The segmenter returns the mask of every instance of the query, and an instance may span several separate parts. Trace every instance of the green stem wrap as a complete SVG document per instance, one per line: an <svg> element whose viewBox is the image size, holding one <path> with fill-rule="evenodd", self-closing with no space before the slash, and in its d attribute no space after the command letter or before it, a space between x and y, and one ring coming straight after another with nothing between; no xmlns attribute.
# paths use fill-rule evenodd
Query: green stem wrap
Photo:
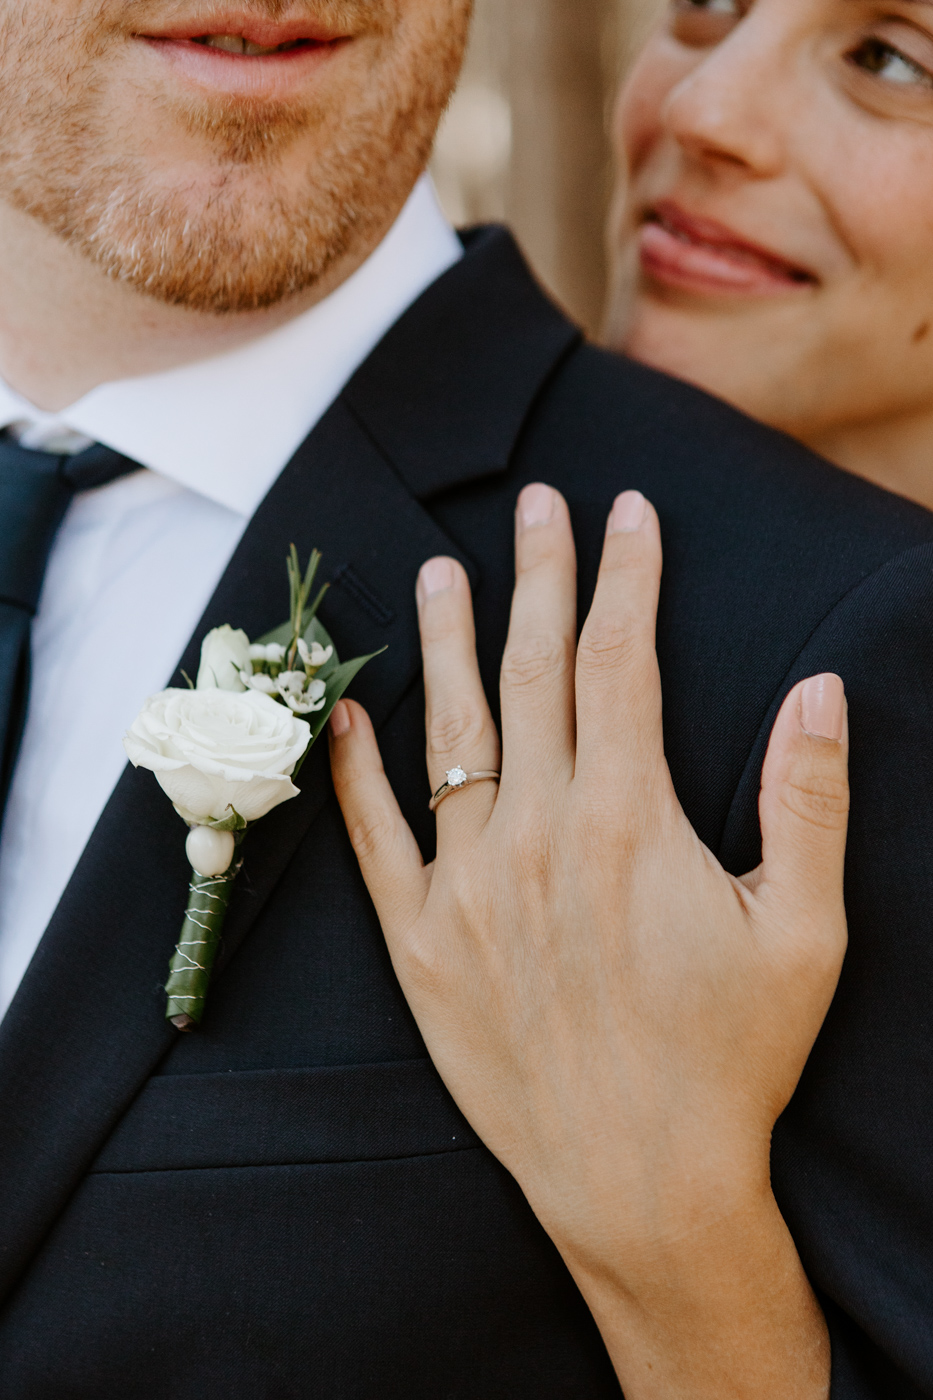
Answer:
<svg viewBox="0 0 933 1400"><path fill-rule="evenodd" d="M170 976L165 988L168 998L166 1016L180 1031L192 1031L202 1018L211 974L219 947L224 922L236 878L242 864L238 858L225 874L217 877L206 877L194 872L189 888L189 901L178 944L170 965Z"/></svg>

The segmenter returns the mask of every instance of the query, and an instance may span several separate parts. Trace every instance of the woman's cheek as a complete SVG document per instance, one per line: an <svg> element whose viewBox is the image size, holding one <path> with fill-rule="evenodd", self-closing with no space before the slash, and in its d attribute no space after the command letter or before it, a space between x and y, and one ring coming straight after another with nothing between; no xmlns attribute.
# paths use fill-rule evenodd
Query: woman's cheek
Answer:
<svg viewBox="0 0 933 1400"><path fill-rule="evenodd" d="M900 297L911 334L922 324L928 325L933 313L933 132L925 163L915 162L912 169L905 170L897 188L889 188L884 201L885 218L879 212L872 225L873 243L884 259L885 279Z"/></svg>
<svg viewBox="0 0 933 1400"><path fill-rule="evenodd" d="M902 315L910 317L915 309L925 318L933 309L933 129L912 132L887 129L880 140L860 142L835 162L835 170L826 173L825 198L838 231L860 275L852 281L853 292L879 298L896 320Z"/></svg>
<svg viewBox="0 0 933 1400"><path fill-rule="evenodd" d="M631 172L636 172L664 131L664 112L671 93L688 75L695 63L690 54L676 47L664 36L655 36L649 43L621 89L613 122L617 150Z"/></svg>

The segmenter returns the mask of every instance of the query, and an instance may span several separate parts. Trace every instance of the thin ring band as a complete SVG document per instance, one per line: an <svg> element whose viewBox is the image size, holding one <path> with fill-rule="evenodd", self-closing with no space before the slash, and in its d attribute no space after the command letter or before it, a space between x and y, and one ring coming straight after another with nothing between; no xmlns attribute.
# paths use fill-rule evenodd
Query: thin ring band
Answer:
<svg viewBox="0 0 933 1400"><path fill-rule="evenodd" d="M468 773L458 765L447 773L445 781L430 800L429 809L432 813L450 795L476 783L487 781L499 782L501 776L499 772L490 770Z"/></svg>

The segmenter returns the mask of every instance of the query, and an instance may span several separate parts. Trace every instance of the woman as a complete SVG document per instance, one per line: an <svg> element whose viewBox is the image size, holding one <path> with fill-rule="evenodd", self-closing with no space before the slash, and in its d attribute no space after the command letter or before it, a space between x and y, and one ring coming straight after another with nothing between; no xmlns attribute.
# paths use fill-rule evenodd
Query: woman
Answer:
<svg viewBox="0 0 933 1400"><path fill-rule="evenodd" d="M503 677L503 758L477 673L467 577L449 560L430 561L418 584L430 726L429 771L435 787L455 754L435 739L452 729L485 776L502 768L502 789L480 781L467 793L454 769L438 812L439 859L427 872L381 771L373 733L358 706L339 707L332 746L337 790L403 986L437 1067L480 1136L510 1169L561 1252L597 1320L628 1400L738 1396L817 1400L830 1392L874 1400L933 1393L924 1343L910 1337L892 1365L857 1339L830 1357L826 1325L767 1181L771 1132L795 1088L836 986L846 944L842 886L847 728L839 678L814 677L787 696L773 734L762 782L763 867L733 882L689 830L664 766L653 630L661 566L657 517L636 492L622 495L609 518L601 578L574 668L573 547L566 504L544 485L523 492L516 522L518 581ZM676 0L623 92L617 129L632 175L616 209L619 269L609 323L615 346L716 393L873 481L933 506L933 257L933 64L933 8L918 0ZM699 1202L687 1183L704 1179L722 1153L720 1200ZM922 1293L930 1279L910 1261L899 1283Z"/></svg>
<svg viewBox="0 0 933 1400"><path fill-rule="evenodd" d="M697 384L858 474L933 509L933 8L913 0L754 0L674 0L621 93L615 126L619 163L625 171L612 222L616 267L608 323L609 342L638 359Z"/></svg>

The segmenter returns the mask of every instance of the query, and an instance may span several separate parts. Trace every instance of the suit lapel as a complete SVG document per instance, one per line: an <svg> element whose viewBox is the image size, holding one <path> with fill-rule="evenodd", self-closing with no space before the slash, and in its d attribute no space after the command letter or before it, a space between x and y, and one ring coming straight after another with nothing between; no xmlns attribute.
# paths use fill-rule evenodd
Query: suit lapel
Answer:
<svg viewBox="0 0 933 1400"><path fill-rule="evenodd" d="M353 691L381 727L420 674L420 655L413 595L418 568L435 552L459 557L475 581L475 567L438 527L414 495L504 469L536 390L577 335L538 293L506 235L490 233L404 317L293 458L255 515L179 665L193 674L201 639L208 628L228 622L256 636L282 621L288 610L283 560L292 541L304 558L318 545L333 585L321 615L344 656L389 648L359 676ZM184 908L188 875L182 826L151 774L127 769L108 804L0 1029L0 1300L8 1295L110 1131L178 1035L164 1020L163 984ZM224 962L235 954L331 790L324 742L319 743L301 774L301 796L270 814L248 835L245 865L225 929ZM436 366L452 358L458 372L439 387Z"/></svg>
<svg viewBox="0 0 933 1400"><path fill-rule="evenodd" d="M331 586L320 615L343 658L388 648L357 677L351 692L365 707L379 730L421 672L420 647L413 598L418 569L426 559L440 552L458 557L475 582L476 567L433 521L402 482L343 403L338 403L295 457L256 516L191 643L181 667L194 675L200 639L210 628L229 621L257 637L288 615L284 563L289 545L294 542L303 561L316 545L326 552L321 572ZM226 925L220 969L231 959L331 791L327 746L322 737L301 771L301 796L275 810L253 828L244 847L245 867Z"/></svg>

